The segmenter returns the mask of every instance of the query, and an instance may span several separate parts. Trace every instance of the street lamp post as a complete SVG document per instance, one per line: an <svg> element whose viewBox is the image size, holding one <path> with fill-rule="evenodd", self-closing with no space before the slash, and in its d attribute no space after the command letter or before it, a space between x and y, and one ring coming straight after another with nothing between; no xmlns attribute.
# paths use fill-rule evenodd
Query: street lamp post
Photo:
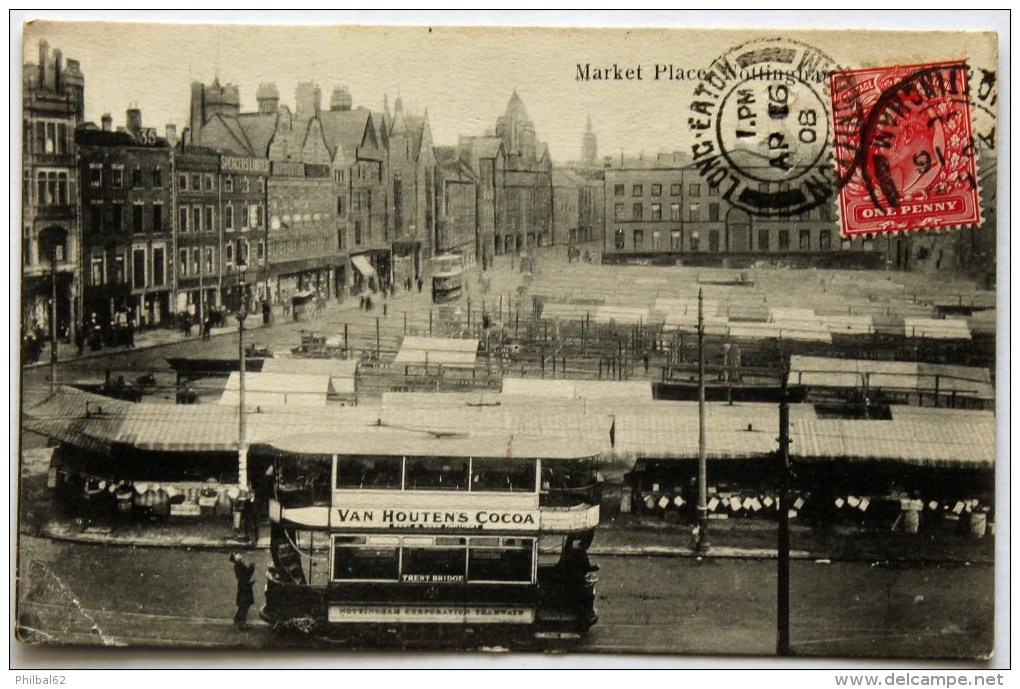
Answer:
<svg viewBox="0 0 1020 689"><path fill-rule="evenodd" d="M240 301L237 316L239 326L238 331L239 363L239 400L238 453L238 485L245 488L248 484L245 403L245 368L246 370L244 339L244 324L247 314L246 286L245 281L246 262L241 241L238 241L237 252L237 265L239 280Z"/></svg>
<svg viewBox="0 0 1020 689"><path fill-rule="evenodd" d="M57 369L58 355L57 332L57 251L56 244L54 244L51 256L51 299L50 322L50 372L51 394L55 393L57 385Z"/></svg>
<svg viewBox="0 0 1020 689"><path fill-rule="evenodd" d="M698 534L696 549L698 553L703 554L709 552L708 529L706 437L705 414L705 370L704 337L703 300L702 290L699 288L698 303L698 350L699 364L698 368L699 436L698 469L698 495L697 506Z"/></svg>
<svg viewBox="0 0 1020 689"><path fill-rule="evenodd" d="M789 400L787 384L788 370L784 370L783 375L779 416L779 484L778 509L779 515L777 565L777 624L776 653L780 656L792 656L790 641L790 552L791 546L789 518L791 470L789 453L790 441L790 421Z"/></svg>

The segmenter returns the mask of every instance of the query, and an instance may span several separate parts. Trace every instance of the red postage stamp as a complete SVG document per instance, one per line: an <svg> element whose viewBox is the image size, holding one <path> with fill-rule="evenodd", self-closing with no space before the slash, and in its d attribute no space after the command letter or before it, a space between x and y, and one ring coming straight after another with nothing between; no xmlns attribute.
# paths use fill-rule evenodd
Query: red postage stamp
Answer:
<svg viewBox="0 0 1020 689"><path fill-rule="evenodd" d="M832 72L830 79L834 133L834 155L839 173L841 225L843 236L977 225L981 220L966 66L962 61Z"/></svg>

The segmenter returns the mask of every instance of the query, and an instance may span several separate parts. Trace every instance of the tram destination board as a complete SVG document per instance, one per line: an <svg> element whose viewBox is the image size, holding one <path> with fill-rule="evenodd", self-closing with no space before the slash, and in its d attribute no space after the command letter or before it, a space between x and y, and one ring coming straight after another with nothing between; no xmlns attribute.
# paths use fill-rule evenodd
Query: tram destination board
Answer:
<svg viewBox="0 0 1020 689"><path fill-rule="evenodd" d="M21 217L16 224L20 366L14 648L46 656L65 646L244 649L505 651L641 657L1004 662L1009 646L995 609L1007 564L1008 490L996 395L1009 362L998 361L998 239L1008 225L1008 196L999 208L999 66L1008 37L996 12L748 14L761 28L726 28L730 15L621 14L620 26L594 27L598 14L566 14L577 26L506 26L506 14L470 28L418 13L419 24L379 25L347 14L262 24L230 11L214 24L90 17L14 14L22 58Z"/></svg>

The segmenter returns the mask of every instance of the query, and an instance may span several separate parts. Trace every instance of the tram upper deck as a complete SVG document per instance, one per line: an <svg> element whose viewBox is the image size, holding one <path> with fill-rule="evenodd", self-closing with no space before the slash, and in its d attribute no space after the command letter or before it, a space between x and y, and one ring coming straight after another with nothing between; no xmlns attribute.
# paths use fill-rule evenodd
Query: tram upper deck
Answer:
<svg viewBox="0 0 1020 689"><path fill-rule="evenodd" d="M382 427L349 431L333 431L282 438L269 445L253 447L251 453L272 455L275 468L275 495L270 507L276 522L329 530L414 528L431 529L473 529L567 533L590 530L598 524L599 510L598 452L579 442L557 441L514 435L473 435L430 433Z"/></svg>

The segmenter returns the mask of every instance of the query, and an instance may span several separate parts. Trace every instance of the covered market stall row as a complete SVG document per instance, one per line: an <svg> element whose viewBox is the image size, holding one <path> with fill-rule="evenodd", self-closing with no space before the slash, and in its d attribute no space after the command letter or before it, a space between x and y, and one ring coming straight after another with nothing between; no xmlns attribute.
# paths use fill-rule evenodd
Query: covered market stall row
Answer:
<svg viewBox="0 0 1020 689"><path fill-rule="evenodd" d="M690 479L695 476L698 447L698 415L696 403L647 401L624 397L594 399L488 393L386 394L381 407L248 409L248 443L267 443L280 436L315 432L324 427L358 428L382 425L412 430L455 433L505 432L521 436L590 443L601 449L603 474L612 482L627 473L626 509L663 514L690 508ZM796 467L797 489L803 503L797 515L814 519L836 519L850 504L854 517L881 512L872 506L884 500L908 499L969 509L992 504L995 420L990 412L895 407L892 420L818 419L810 405L794 405L791 411L791 458ZM175 482L204 481L211 476L223 485L236 483L237 409L225 405L179 406L125 403L61 387L55 396L25 412L25 428L59 441L71 449L60 452L62 466L108 481ZM729 517L767 515L772 508L779 415L775 404L708 404L707 409L707 446L714 511Z"/></svg>

